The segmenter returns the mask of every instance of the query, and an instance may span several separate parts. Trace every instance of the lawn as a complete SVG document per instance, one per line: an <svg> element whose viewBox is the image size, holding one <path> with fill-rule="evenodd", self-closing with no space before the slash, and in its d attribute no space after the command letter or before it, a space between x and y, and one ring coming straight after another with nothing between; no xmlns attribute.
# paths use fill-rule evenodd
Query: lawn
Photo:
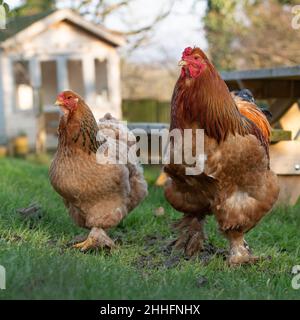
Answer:
<svg viewBox="0 0 300 320"><path fill-rule="evenodd" d="M146 177L151 183L149 197L115 229L111 231L111 235L118 243L117 249L111 253L100 251L83 254L67 245L75 236L88 233L75 226L69 217L60 198L52 189L48 180L47 166L14 159L0 159L0 264L6 268L7 277L6 290L0 290L0 299L300 299L300 290L294 290L291 285L292 275L291 270L294 265L300 264L300 245L299 241L300 219L300 206L276 209L263 220L261 224L247 235L248 243L253 247L255 254L267 257L258 264L230 269L224 260L224 251L227 247L227 243L218 232L213 217L209 218L206 228L208 235L208 244L205 252L196 258L187 261L181 253L171 251L168 245L176 235L171 225L180 215L171 208L165 200L161 189L153 186L155 170L146 170ZM42 207L41 217L24 218L17 212L18 208L27 207L35 201ZM160 206L164 207L165 214L157 217L152 213Z"/></svg>

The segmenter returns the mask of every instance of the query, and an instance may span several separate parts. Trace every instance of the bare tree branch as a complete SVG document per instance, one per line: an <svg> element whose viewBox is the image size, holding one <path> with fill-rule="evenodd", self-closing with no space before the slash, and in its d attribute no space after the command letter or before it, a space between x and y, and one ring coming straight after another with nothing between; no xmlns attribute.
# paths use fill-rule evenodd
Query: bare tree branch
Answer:
<svg viewBox="0 0 300 320"><path fill-rule="evenodd" d="M101 13L102 19L102 21L104 21L106 17L112 13L113 12L119 9L124 6L128 5L130 2L130 0L126 0L128 1L121 1L121 2L106 6L105 5ZM100 0L98 8L99 7L101 6L101 2Z"/></svg>
<svg viewBox="0 0 300 320"><path fill-rule="evenodd" d="M143 24L142 18L134 16L134 19L130 19L131 15L131 9L135 7L133 5L136 0L75 0L70 3L70 7L77 11L81 15L87 18L97 24L102 24L105 28L108 17L117 17L117 18L122 26L118 29L110 29L111 31L127 38L126 51L128 55L131 55L135 49L145 46L149 44L156 26L167 18L170 14L174 12L174 6L178 0L165 0L161 9L161 11L154 14L152 21L146 20L149 22ZM59 3L64 3L64 0L55 0ZM203 1L207 0L200 0Z"/></svg>
<svg viewBox="0 0 300 320"><path fill-rule="evenodd" d="M134 35L151 30L157 24L166 18L171 12L174 4L175 4L176 0L173 0L172 3L169 8L166 12L162 13L155 18L152 22L146 26L139 28L138 29L125 32L120 32L123 34L129 36Z"/></svg>
<svg viewBox="0 0 300 320"><path fill-rule="evenodd" d="M81 15L87 15L92 16L95 23L104 23L107 17L115 13L122 8L128 7L134 0L120 0L119 2L113 3L103 0L99 0L95 6L93 6L93 0L82 0L79 4L75 9L79 11ZM139 46L147 41L149 37L148 33L159 23L165 19L171 12L177 0L171 0L168 9L160 13L154 18L152 22L145 26L139 28L133 29L128 26L126 31L124 30L112 30L122 35L131 38L132 45L129 49L129 53L135 49ZM126 24L125 20L124 22L125 26Z"/></svg>

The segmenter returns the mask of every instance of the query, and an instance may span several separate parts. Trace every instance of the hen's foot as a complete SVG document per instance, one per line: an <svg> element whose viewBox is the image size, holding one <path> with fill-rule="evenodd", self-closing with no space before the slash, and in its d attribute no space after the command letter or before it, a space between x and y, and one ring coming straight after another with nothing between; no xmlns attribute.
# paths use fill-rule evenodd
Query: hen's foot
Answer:
<svg viewBox="0 0 300 320"><path fill-rule="evenodd" d="M174 243L174 247L177 249L184 249L185 253L189 258L204 250L204 242L206 238L203 230L204 220L198 219L198 217L192 216L185 216L181 222L177 226L178 229L180 229L181 234L178 238Z"/></svg>
<svg viewBox="0 0 300 320"><path fill-rule="evenodd" d="M80 251L84 252L92 249L96 249L100 248L100 249L104 248L113 249L115 246L114 241L110 238L109 237L103 229L97 228L92 228L92 229L89 235L85 241L73 245L73 248L80 249Z"/></svg>
<svg viewBox="0 0 300 320"><path fill-rule="evenodd" d="M68 242L67 245L68 247L72 247L76 244L82 242L83 242L87 239L87 235L79 235L77 236Z"/></svg>

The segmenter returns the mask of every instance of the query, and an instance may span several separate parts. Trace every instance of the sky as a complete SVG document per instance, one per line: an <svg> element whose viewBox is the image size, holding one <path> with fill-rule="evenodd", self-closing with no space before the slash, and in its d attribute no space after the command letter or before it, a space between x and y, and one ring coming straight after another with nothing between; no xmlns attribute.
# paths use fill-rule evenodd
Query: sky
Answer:
<svg viewBox="0 0 300 320"><path fill-rule="evenodd" d="M130 55L129 59L138 62L148 63L152 61L160 62L166 59L177 60L179 59L184 48L188 46L192 46L196 45L205 50L207 47L203 26L201 21L206 9L206 0L198 1L197 5L193 7L194 0L177 0L174 5L170 14L167 18L156 25L145 45L137 49ZM125 30L129 23L135 29L147 25L152 22L158 14L168 9L172 0L134 0L128 8L119 11L109 17L105 23L107 27L116 30ZM68 7L72 0L58 0L58 7ZM6 0L10 7L14 7L22 3L22 0Z"/></svg>

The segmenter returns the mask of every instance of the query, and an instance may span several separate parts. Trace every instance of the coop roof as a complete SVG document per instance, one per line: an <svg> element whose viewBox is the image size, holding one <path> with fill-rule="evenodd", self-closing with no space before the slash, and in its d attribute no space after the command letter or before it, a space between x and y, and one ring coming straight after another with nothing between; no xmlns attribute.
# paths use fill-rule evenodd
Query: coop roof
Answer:
<svg viewBox="0 0 300 320"><path fill-rule="evenodd" d="M293 98L300 99L300 64L292 67L288 67L264 69L259 69L240 71L222 72L222 77L227 84L231 91L244 88L247 88L251 90L256 98L264 99L273 98Z"/></svg>
<svg viewBox="0 0 300 320"><path fill-rule="evenodd" d="M6 47L16 42L23 42L25 37L33 36L42 32L47 29L50 25L62 21L66 21L73 24L100 39L115 47L123 45L125 41L124 37L101 26L88 21L71 9L62 9L58 10L53 10L34 15L14 18L9 19L5 30L1 30L0 37L1 47Z"/></svg>
<svg viewBox="0 0 300 320"><path fill-rule="evenodd" d="M222 77L228 86L230 90L239 90L245 88L250 89L256 99L266 100L271 99L274 101L270 106L270 110L273 115L271 122L274 125L296 101L300 101L300 64L292 67L284 67L265 69L261 69L241 71L223 72Z"/></svg>

